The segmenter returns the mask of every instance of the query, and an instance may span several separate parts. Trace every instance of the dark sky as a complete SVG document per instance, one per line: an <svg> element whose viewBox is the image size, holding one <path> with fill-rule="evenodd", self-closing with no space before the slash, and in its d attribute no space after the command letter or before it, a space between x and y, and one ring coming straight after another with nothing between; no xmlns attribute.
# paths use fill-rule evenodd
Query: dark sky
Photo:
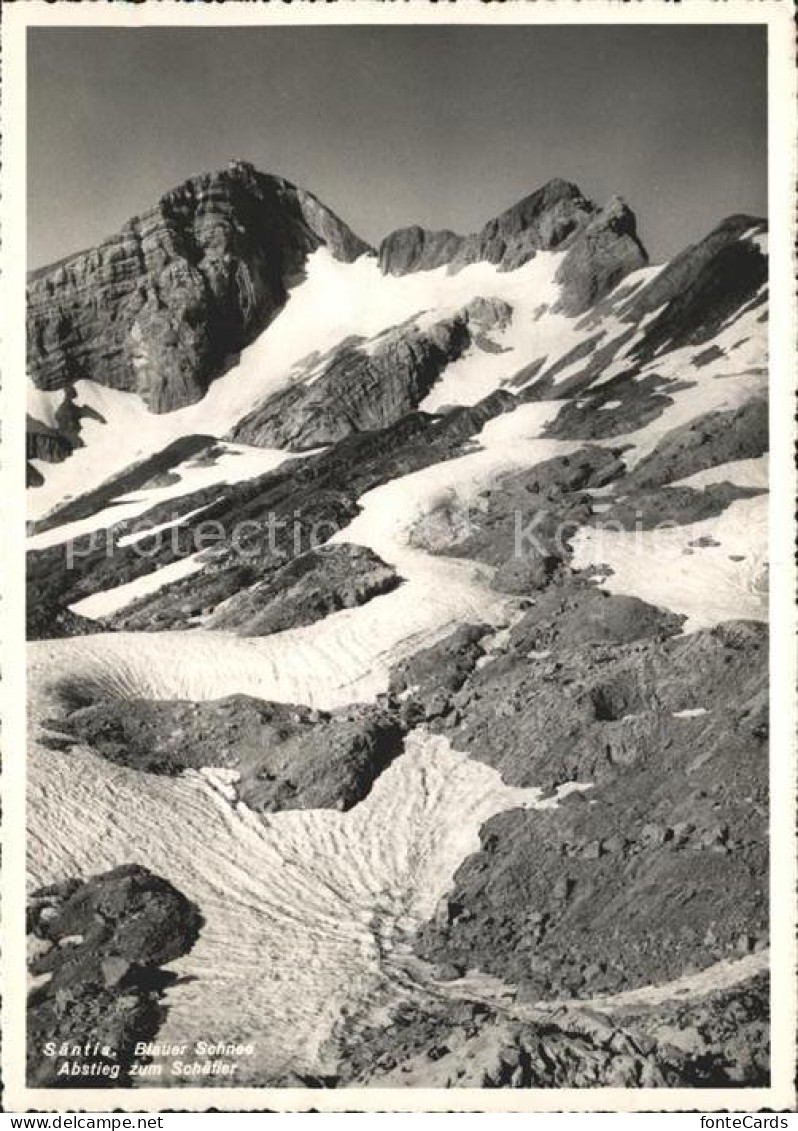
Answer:
<svg viewBox="0 0 798 1131"><path fill-rule="evenodd" d="M732 212L766 212L766 53L763 27L727 26L416 27L135 29L30 29L29 33L29 267L35 267L99 241L186 177L241 157L309 188L371 242L408 223L470 231L555 175L572 180L599 203L618 191L636 211L643 238L655 262L670 256Z"/></svg>

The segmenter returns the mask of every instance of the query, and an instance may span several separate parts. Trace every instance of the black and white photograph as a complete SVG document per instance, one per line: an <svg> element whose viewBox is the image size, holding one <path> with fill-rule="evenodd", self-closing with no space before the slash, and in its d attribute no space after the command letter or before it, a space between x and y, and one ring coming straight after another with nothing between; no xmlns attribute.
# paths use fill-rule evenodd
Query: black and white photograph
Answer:
<svg viewBox="0 0 798 1131"><path fill-rule="evenodd" d="M228 6L134 5L9 5L24 31L24 151L3 174L21 176L16 224L25 264L15 332L26 353L4 367L7 396L25 415L4 414L5 470L19 485L21 595L10 600L26 636L11 656L6 706L25 721L6 731L6 855L17 856L26 894L6 879L6 963L19 962L4 1026L14 1111L281 1109L376 1110L438 1110L562 1110L587 1106L692 1111L792 1107L793 994L788 949L794 909L793 780L793 473L789 463L794 387L788 216L772 217L775 135L772 53L793 33L778 0L724 6L717 19L692 22L689 2L646 24L622 5L594 24L576 7L466 4L362 7L351 22L335 4L305 20L295 6L237 24Z"/></svg>

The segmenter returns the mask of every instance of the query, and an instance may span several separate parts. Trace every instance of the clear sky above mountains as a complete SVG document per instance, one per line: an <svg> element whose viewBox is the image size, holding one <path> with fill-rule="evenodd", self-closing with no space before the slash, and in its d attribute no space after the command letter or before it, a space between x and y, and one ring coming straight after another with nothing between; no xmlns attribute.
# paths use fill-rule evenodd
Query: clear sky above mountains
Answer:
<svg viewBox="0 0 798 1131"><path fill-rule="evenodd" d="M616 191L632 205L652 260L666 259L732 212L766 213L766 32L757 27L302 27L291 28L123 29L32 29L29 34L28 115L29 268L39 266L97 242L183 179L239 156L310 189L370 242L410 222L469 232L555 175L572 180L601 204Z"/></svg>

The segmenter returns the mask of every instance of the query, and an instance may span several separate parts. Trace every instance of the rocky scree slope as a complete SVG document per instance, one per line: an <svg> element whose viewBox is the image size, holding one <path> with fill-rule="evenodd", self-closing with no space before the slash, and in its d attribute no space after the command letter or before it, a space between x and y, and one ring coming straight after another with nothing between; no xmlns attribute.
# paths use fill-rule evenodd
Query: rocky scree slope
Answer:
<svg viewBox="0 0 798 1131"><path fill-rule="evenodd" d="M373 1026L348 1050L343 1066L343 1081L347 1086L525 1088L609 1087L634 1088L733 1086L746 1082L768 1085L766 980L760 977L736 991L714 990L698 1001L672 1002L655 1010L630 1005L610 1013L587 1007L529 1010L527 1018L513 1017L481 1000L462 999L430 1008L408 1005L394 1011L391 1028Z"/></svg>

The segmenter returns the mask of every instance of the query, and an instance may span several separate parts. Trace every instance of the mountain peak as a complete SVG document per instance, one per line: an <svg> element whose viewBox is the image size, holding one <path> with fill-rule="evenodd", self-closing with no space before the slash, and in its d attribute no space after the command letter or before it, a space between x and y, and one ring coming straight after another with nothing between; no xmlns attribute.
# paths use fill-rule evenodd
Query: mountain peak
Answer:
<svg viewBox="0 0 798 1131"><path fill-rule="evenodd" d="M587 223L579 227L566 241L567 253L557 273L556 280L561 286L560 308L573 316L582 313L607 294L626 276L648 264L648 254L637 234L636 215L620 196L612 196L604 207L594 211Z"/></svg>
<svg viewBox="0 0 798 1131"><path fill-rule="evenodd" d="M223 168L193 176L164 194L150 210L129 220L118 233L98 246L36 273L29 281L28 369L35 384L46 390L64 388L83 378L140 394L153 411L167 411L197 401L234 356L270 323L285 303L289 287L302 275L307 257L322 246L345 263L373 250L312 194L279 177L261 173L249 162L236 159Z"/></svg>
<svg viewBox="0 0 798 1131"><path fill-rule="evenodd" d="M515 215L527 221L558 205L571 203L580 207L596 208L592 202L587 199L577 185L562 178L555 177L517 202L500 215L497 220Z"/></svg>
<svg viewBox="0 0 798 1131"><path fill-rule="evenodd" d="M477 232L462 236L448 230L433 231L414 225L391 232L382 242L379 250L380 264L384 273L398 275L445 266L454 272L474 262L488 261L508 271L520 266L540 250L549 250L557 245L597 210L595 205L585 198L578 186L562 178L553 178L540 188L529 194L489 221Z"/></svg>
<svg viewBox="0 0 798 1131"><path fill-rule="evenodd" d="M393 232L383 240L378 253L383 273L399 275L446 266L451 273L477 262L489 262L504 271L516 270L541 251L561 250L568 252L559 277L564 286L563 307L577 313L602 296L626 274L648 263L648 256L637 235L636 216L620 196L613 196L603 209L587 198L577 184L556 176L487 222L479 231L463 237L449 231L432 232L416 225Z"/></svg>

